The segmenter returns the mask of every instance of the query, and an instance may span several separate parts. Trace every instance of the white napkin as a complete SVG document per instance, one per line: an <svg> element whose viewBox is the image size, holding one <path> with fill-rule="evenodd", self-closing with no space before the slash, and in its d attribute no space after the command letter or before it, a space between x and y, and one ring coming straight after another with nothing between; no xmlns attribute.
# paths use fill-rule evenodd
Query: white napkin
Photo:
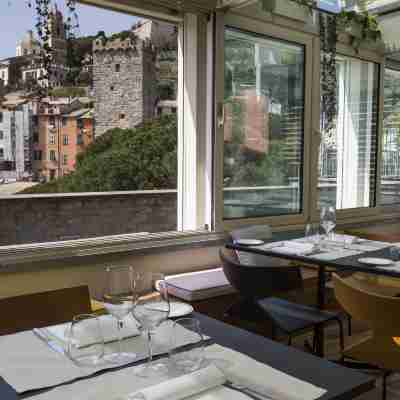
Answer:
<svg viewBox="0 0 400 400"><path fill-rule="evenodd" d="M314 250L314 245L310 243L306 243L295 241L285 241L287 242L283 242L281 246L272 248L271 251L278 253L290 255L307 255L313 252Z"/></svg>
<svg viewBox="0 0 400 400"><path fill-rule="evenodd" d="M103 315L98 317L100 324L102 334L106 343L118 340L117 320L110 315ZM54 338L64 343L67 342L71 323L57 325L48 327L43 329ZM122 338L126 338L140 335L137 322L130 313L128 316L123 319L123 326L121 330ZM89 330L78 335L79 337L79 343L77 343L77 348L88 346L94 343L94 339L97 337L95 333ZM86 329L94 328L94 324L87 324Z"/></svg>
<svg viewBox="0 0 400 400"><path fill-rule="evenodd" d="M165 381L156 385L148 387L142 390L129 395L116 398L115 400L127 400L131 398L142 398L146 400L182 400L187 398L217 387L223 384L227 380L223 374L218 368L211 364L204 368L186 375L181 376L170 380Z"/></svg>
<svg viewBox="0 0 400 400"><path fill-rule="evenodd" d="M296 378L257 361L245 355L227 348L222 347L218 345L214 345L206 348L206 354L208 358L213 359L215 365L222 370L227 379L235 383L252 388L274 400L316 400L328 391L309 383Z"/></svg>

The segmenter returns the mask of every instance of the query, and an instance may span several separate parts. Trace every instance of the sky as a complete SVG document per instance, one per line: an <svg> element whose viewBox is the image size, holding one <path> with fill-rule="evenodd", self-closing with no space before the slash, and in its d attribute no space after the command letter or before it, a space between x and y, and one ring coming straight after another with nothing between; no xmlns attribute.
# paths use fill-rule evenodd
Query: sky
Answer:
<svg viewBox="0 0 400 400"><path fill-rule="evenodd" d="M27 30L31 30L35 31L35 14L34 10L28 7L25 0L0 0L0 59L15 56L15 50L17 42L22 38ZM100 30L104 30L107 34L118 32L125 29L129 29L138 18L124 14L117 13L83 5L77 5L80 28L80 36L95 34ZM65 10L65 0L51 0L57 3L60 10Z"/></svg>

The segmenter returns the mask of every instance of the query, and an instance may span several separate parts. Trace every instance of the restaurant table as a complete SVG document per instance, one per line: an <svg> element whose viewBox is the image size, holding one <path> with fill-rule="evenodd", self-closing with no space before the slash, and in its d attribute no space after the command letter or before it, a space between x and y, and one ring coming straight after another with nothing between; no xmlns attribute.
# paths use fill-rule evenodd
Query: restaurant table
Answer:
<svg viewBox="0 0 400 400"><path fill-rule="evenodd" d="M339 400L352 399L374 388L374 379L357 371L351 370L301 351L270 340L266 338L194 312L193 317L199 319L204 334L210 336L213 343L233 349L283 372L327 390L320 400ZM19 396L5 381L0 378L0 400L17 400L31 397L39 393L36 391ZM108 372L102 372L98 375Z"/></svg>
<svg viewBox="0 0 400 400"><path fill-rule="evenodd" d="M302 263L314 265L318 268L318 281L317 304L320 309L324 309L326 304L326 268L328 267L339 272L359 272L381 276L400 278L400 268L396 270L381 268L360 263L357 260L362 257L381 258L391 259L390 246L377 250L365 251L360 254L337 258L333 260L324 260L296 254L285 254L280 252L276 252L272 249L263 249L254 247L228 243L226 247L237 251L246 252L262 255L285 259L292 261L298 261ZM321 358L324 354L324 342L323 327L317 329L316 352Z"/></svg>

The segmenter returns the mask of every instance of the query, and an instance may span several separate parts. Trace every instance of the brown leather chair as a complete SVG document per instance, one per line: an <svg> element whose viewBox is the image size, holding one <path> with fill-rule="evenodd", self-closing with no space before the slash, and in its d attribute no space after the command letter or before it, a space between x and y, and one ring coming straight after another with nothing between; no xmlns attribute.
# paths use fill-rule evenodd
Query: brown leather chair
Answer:
<svg viewBox="0 0 400 400"><path fill-rule="evenodd" d="M364 286L362 281L353 276L345 278L341 278L337 274L333 274L333 278L335 294L338 301L341 305L354 319L366 322L372 330L372 336L345 348L342 355L344 364L351 367L370 369L379 369L383 371L383 399L386 399L386 378L391 372L400 370L400 346L397 337L400 336L400 320L397 316L400 308L400 297L393 297L370 291L372 287Z"/></svg>
<svg viewBox="0 0 400 400"><path fill-rule="evenodd" d="M8 298L0 299L0 308L1 312L0 325L0 335L15 333L21 331L28 330L71 321L75 315L83 314L87 314L92 312L88 286L78 286L69 288L39 293L24 295Z"/></svg>

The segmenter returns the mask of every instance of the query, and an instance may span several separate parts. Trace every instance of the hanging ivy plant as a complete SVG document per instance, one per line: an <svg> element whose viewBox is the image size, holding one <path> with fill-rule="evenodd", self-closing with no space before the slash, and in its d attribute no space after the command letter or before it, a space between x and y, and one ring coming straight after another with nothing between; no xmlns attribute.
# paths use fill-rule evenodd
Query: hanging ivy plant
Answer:
<svg viewBox="0 0 400 400"><path fill-rule="evenodd" d="M321 53L321 129L324 134L324 138L332 145L335 141L335 135L337 108L337 83L336 60L337 28L337 20L335 15L329 15L320 11L319 16Z"/></svg>
<svg viewBox="0 0 400 400"><path fill-rule="evenodd" d="M373 42L377 42L382 40L382 33L379 27L377 19L366 11L360 13L353 11L349 11L343 10L338 16L338 28L349 33L352 37L352 41L351 45L356 51L358 53L361 43L368 41ZM359 28L359 35L352 30Z"/></svg>
<svg viewBox="0 0 400 400"><path fill-rule="evenodd" d="M52 12L53 0L26 0L27 6L35 10L36 16L35 27L41 47L40 62L44 72L38 79L47 83L30 88L35 91L35 94L39 96L46 96L52 88L52 84L54 76L54 67L58 60L55 57L54 50L51 46L51 35L50 24L52 16ZM67 45L67 51L65 63L68 70L75 64L73 48L72 42L76 39L76 33L79 27L79 22L76 7L76 0L65 0L65 4L67 9L67 17L64 26ZM69 70L67 73L68 80Z"/></svg>

